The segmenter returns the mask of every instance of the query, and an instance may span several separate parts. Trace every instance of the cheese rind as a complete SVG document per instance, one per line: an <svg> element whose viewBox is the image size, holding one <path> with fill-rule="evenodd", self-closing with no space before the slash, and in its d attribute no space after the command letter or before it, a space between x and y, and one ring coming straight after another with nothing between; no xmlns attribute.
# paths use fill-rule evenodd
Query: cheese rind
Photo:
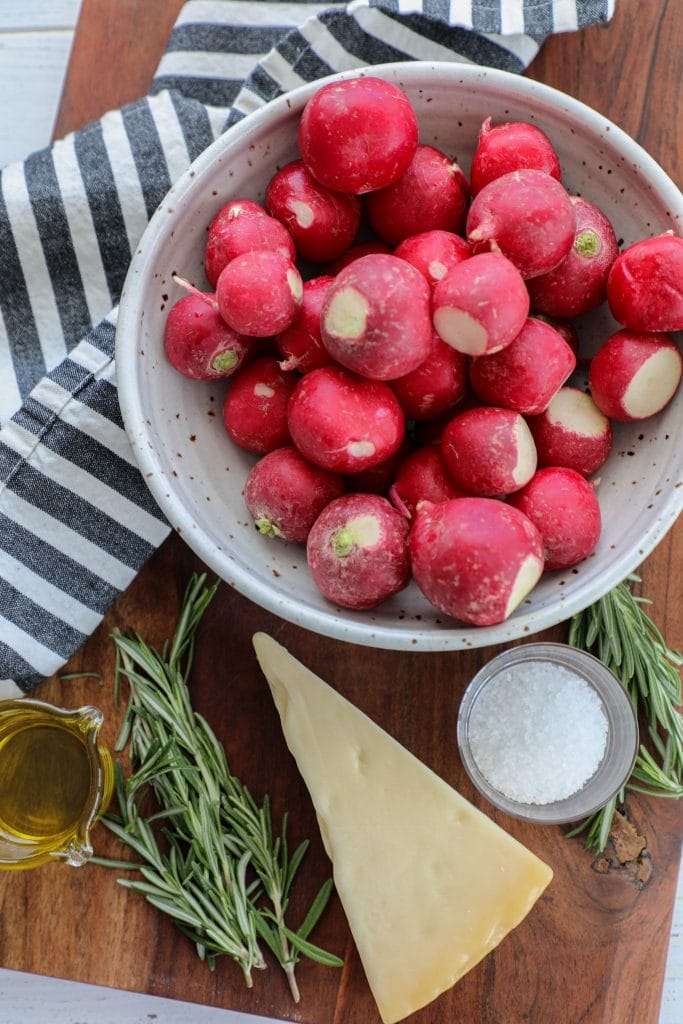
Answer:
<svg viewBox="0 0 683 1024"><path fill-rule="evenodd" d="M393 1024L429 1003L471 969L524 918L552 878L551 869L455 791L376 724L268 636L260 632L253 637L256 653L280 715L284 735L311 795L327 852L332 861L335 885L384 1024Z"/></svg>

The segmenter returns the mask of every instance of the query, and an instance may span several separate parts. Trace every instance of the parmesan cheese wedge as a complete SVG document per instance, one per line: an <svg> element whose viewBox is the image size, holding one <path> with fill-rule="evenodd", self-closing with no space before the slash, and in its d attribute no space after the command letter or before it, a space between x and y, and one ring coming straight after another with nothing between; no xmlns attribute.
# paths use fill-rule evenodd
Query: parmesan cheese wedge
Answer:
<svg viewBox="0 0 683 1024"><path fill-rule="evenodd" d="M312 797L326 850L333 863L334 882L384 1024L393 1024L429 1003L457 982L521 922L553 877L550 868L461 796L382 729L264 633L256 633L252 642L280 715L285 738Z"/></svg>

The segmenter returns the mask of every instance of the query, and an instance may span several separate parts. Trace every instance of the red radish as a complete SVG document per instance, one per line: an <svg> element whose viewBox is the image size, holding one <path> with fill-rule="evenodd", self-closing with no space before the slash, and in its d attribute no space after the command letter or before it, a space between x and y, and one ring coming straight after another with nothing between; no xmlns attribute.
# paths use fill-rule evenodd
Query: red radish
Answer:
<svg viewBox="0 0 683 1024"><path fill-rule="evenodd" d="M450 476L439 445L432 444L419 449L409 455L401 464L390 492L389 497L400 510L414 516L419 503L423 501L438 502L465 496L466 492L457 486Z"/></svg>
<svg viewBox="0 0 683 1024"><path fill-rule="evenodd" d="M214 217L212 223L227 223L240 217L259 216L267 216L267 212L262 204L246 198L239 198L241 199L232 200L225 204Z"/></svg>
<svg viewBox="0 0 683 1024"><path fill-rule="evenodd" d="M404 437L405 419L399 403L390 388L382 382L368 380L336 366L328 366L311 371L300 380L289 403L288 420L292 439L303 455L311 461L333 472L344 473L360 472L382 462L398 450Z"/></svg>
<svg viewBox="0 0 683 1024"><path fill-rule="evenodd" d="M533 439L522 416L512 410L488 407L470 409L455 417L443 432L441 446L448 470L455 483L470 494L492 497L509 494L519 489L530 480L536 470L537 458Z"/></svg>
<svg viewBox="0 0 683 1024"><path fill-rule="evenodd" d="M322 276L304 282L302 303L295 321L277 337L277 345L284 359L281 365L283 369L295 369L302 373L318 367L330 364L333 360L323 345L320 326L320 316L324 297L334 278L330 276Z"/></svg>
<svg viewBox="0 0 683 1024"><path fill-rule="evenodd" d="M363 609L375 607L406 587L411 575L408 542L408 525L406 520L385 498L371 494L349 494L333 501L323 510L310 531L307 544L308 565L314 582L327 599L344 607Z"/></svg>
<svg viewBox="0 0 683 1024"><path fill-rule="evenodd" d="M415 369L427 358L431 347L430 292L426 280L414 267L392 255L374 254L360 258L341 271L327 292L323 304L321 316L321 331L324 344L331 356L345 367L372 379L387 380L398 378Z"/></svg>
<svg viewBox="0 0 683 1024"><path fill-rule="evenodd" d="M476 253L492 251L501 253L513 262L525 279L548 273L560 264L567 255L574 241L575 227L575 214L570 198L562 185L543 171L533 170L517 170L504 175L487 184L473 201L467 219L467 238Z"/></svg>
<svg viewBox="0 0 683 1024"><path fill-rule="evenodd" d="M470 193L462 170L442 152L428 145L419 145L408 168L400 178L388 187L369 194L365 203L371 227L380 238L394 245L421 231L438 229L456 233L463 230Z"/></svg>
<svg viewBox="0 0 683 1024"><path fill-rule="evenodd" d="M507 619L540 578L543 568L543 546L538 530L524 514L504 503L488 498L464 497L434 504L425 501L419 508L410 535L411 564L415 581L426 598L437 608L456 619L478 626L494 625Z"/></svg>
<svg viewBox="0 0 683 1024"><path fill-rule="evenodd" d="M451 268L471 256L471 246L460 236L449 231L436 229L415 234L401 242L394 251L394 255L410 263L423 274L432 288L440 281Z"/></svg>
<svg viewBox="0 0 683 1024"><path fill-rule="evenodd" d="M534 311L530 314L537 319L548 324L556 330L560 334L571 349L578 363L579 361L579 337L575 326L569 321L554 317Z"/></svg>
<svg viewBox="0 0 683 1024"><path fill-rule="evenodd" d="M481 403L468 391L454 408L450 408L434 418L415 422L412 431L415 442L419 448L431 444L440 443L445 429L455 416L471 408L481 408Z"/></svg>
<svg viewBox="0 0 683 1024"><path fill-rule="evenodd" d="M368 76L329 83L318 90L305 106L299 125L299 147L304 162L311 173L321 184L335 191L360 194L388 186L402 175L410 164L418 144L418 127L416 115L406 95L392 83Z"/></svg>
<svg viewBox="0 0 683 1024"><path fill-rule="evenodd" d="M527 422L536 446L539 466L558 466L570 468L586 476L590 475L602 466L610 454L613 436L611 422L597 407L590 395L574 387L563 387L557 393L542 414L528 418Z"/></svg>
<svg viewBox="0 0 683 1024"><path fill-rule="evenodd" d="M412 445L409 437L405 435L402 444L394 454L382 462L365 470L356 473L346 474L345 479L348 491L356 493L372 493L386 496L395 478L400 464L412 451Z"/></svg>
<svg viewBox="0 0 683 1024"><path fill-rule="evenodd" d="M256 463L247 476L244 492L245 502L258 530L264 535L298 543L305 543L311 528L323 508L346 491L342 478L308 462L295 448L290 446L276 449L267 454Z"/></svg>
<svg viewBox="0 0 683 1024"><path fill-rule="evenodd" d="M215 287L221 272L228 263L238 256L248 252L269 250L277 252L293 261L296 256L294 243L289 233L281 223L269 215L264 208L248 200L239 200L227 204L219 212L209 226L205 255L205 274L210 284Z"/></svg>
<svg viewBox="0 0 683 1024"><path fill-rule="evenodd" d="M282 332L293 323L297 316L303 295L303 284L298 270L289 259L276 252L264 251L247 253L232 260L222 271L218 280L216 294L221 316L232 328L240 333L257 337L268 337Z"/></svg>
<svg viewBox="0 0 683 1024"><path fill-rule="evenodd" d="M608 338L591 362L589 374L589 385L594 402L606 416L619 421L641 420L658 412L670 401L677 389L683 370L683 361L678 346L668 334L640 332L623 329Z"/></svg>
<svg viewBox="0 0 683 1024"><path fill-rule="evenodd" d="M511 122L492 126L490 117L484 121L480 131L478 145L473 158L470 175L470 184L473 196L477 194L490 182L508 173L522 169L534 169L545 172L561 182L561 170L558 157L547 135L535 125L524 122Z"/></svg>
<svg viewBox="0 0 683 1024"><path fill-rule="evenodd" d="M291 443L287 421L287 405L299 379L296 374L282 370L275 358L261 357L244 367L233 377L225 399L223 414L225 427L232 440L243 448L258 454L263 454Z"/></svg>
<svg viewBox="0 0 683 1024"><path fill-rule="evenodd" d="M459 412L459 406L454 409L450 409L432 419L423 421L418 421L414 424L413 435L415 442L418 447L423 447L432 444L436 444L440 443L443 433L446 427L452 420L457 412Z"/></svg>
<svg viewBox="0 0 683 1024"><path fill-rule="evenodd" d="M662 235L642 240L629 247L616 259L607 281L607 296L610 309L617 322L632 330L662 332L683 330L683 239L668 232Z"/></svg>
<svg viewBox="0 0 683 1024"><path fill-rule="evenodd" d="M484 253L470 258L451 268L436 286L433 295L433 321L436 331L445 342L466 355L478 356L496 352L512 342L524 324L529 312L529 297L524 281L516 267L505 257L496 253Z"/></svg>
<svg viewBox="0 0 683 1024"><path fill-rule="evenodd" d="M545 566L546 570L567 568L586 558L596 547L601 532L601 517L599 504L594 489L581 474L570 468L558 467L549 467L539 470L528 484L509 498L509 504L526 515L539 531L543 542Z"/></svg>
<svg viewBox="0 0 683 1024"><path fill-rule="evenodd" d="M303 259L318 262L334 260L347 250L355 238L360 223L361 211L360 201L357 196L331 191L318 183L311 175L301 160L288 164L275 173L267 187L265 200L268 211L287 227L294 241L298 255Z"/></svg>
<svg viewBox="0 0 683 1024"><path fill-rule="evenodd" d="M447 344L433 330L430 351L427 357L417 368L406 375L391 381L390 386L398 398L408 418L415 420L430 419L451 408L464 396L467 389L468 373L468 358Z"/></svg>
<svg viewBox="0 0 683 1024"><path fill-rule="evenodd" d="M567 256L555 269L548 273L531 279L528 284L532 305L541 312L552 316L569 317L580 315L598 307L607 297L607 279L611 268L618 255L618 244L612 225L604 214L594 204L579 196L571 196L570 201L573 206L576 219L575 238Z"/></svg>
<svg viewBox="0 0 683 1024"><path fill-rule="evenodd" d="M230 376L238 369L251 354L255 345L254 340L237 334L223 320L215 307L215 295L208 293L204 295L190 294L177 301L170 310L166 320L164 332L164 345L168 359L180 373L189 378L199 380L213 380Z"/></svg>
<svg viewBox="0 0 683 1024"><path fill-rule="evenodd" d="M553 397L575 368L576 359L570 347L555 328L535 318L528 318L518 335L506 348L492 355L486 355L473 360L470 371L470 384L475 394L485 403L511 409L526 415L537 415L544 411Z"/></svg>
<svg viewBox="0 0 683 1024"><path fill-rule="evenodd" d="M343 269L351 263L364 256L372 254L390 254L392 249L385 243L380 241L370 240L371 241L362 242L350 247L346 252L326 268L327 274L335 276Z"/></svg>

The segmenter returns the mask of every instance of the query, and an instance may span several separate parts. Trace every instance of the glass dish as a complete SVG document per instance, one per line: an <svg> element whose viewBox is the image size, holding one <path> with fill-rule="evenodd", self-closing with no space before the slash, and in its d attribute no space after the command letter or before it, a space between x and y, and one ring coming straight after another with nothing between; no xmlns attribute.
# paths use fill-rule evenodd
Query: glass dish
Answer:
<svg viewBox="0 0 683 1024"><path fill-rule="evenodd" d="M617 678L594 656L570 646L557 643L531 643L508 649L492 659L471 680L462 698L457 723L457 740L463 764L476 789L496 807L517 818L543 824L558 824L572 822L590 815L602 807L622 788L632 772L639 746L638 722L630 698ZM601 700L608 724L606 745L601 761L591 778L577 791L564 799L542 804L523 803L511 799L490 784L480 770L474 758L469 738L469 723L475 703L485 687L500 673L520 664L540 662L563 667L581 677L595 692Z"/></svg>
<svg viewBox="0 0 683 1024"><path fill-rule="evenodd" d="M78 868L94 853L89 837L93 824L106 809L113 791L114 773L110 753L98 740L103 718L101 711L91 706L67 709L29 698L0 701L0 869L26 869L56 860Z"/></svg>

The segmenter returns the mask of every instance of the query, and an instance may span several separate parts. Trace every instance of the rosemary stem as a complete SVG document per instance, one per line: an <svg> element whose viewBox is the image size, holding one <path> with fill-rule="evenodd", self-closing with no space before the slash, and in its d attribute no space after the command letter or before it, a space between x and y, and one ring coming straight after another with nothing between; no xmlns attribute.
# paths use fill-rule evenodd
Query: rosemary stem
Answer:
<svg viewBox="0 0 683 1024"><path fill-rule="evenodd" d="M284 916L281 899L281 892L279 886L271 889L271 901L273 905L273 911L277 922L278 932L282 946L283 954L283 967L287 977L292 997L295 1003L300 1002L300 995L295 976L295 962L291 955L288 941L284 925Z"/></svg>
<svg viewBox="0 0 683 1024"><path fill-rule="evenodd" d="M295 975L295 968L293 963L289 960L285 962L284 971L288 981L290 992L295 1003L299 1003L300 999L300 994Z"/></svg>
<svg viewBox="0 0 683 1024"><path fill-rule="evenodd" d="M683 718L679 710L681 702L681 681L679 669L683 661L681 654L668 647L659 629L643 609L646 599L634 596L628 584L641 582L639 576L632 575L584 611L572 617L569 624L568 644L597 653L599 658L621 681L633 704L637 714L646 720L650 742L659 761L642 745L634 769L626 788L653 796L676 798L683 796ZM603 850L608 838L617 802L616 797L584 823L567 834L574 836L588 827L586 846L598 852ZM624 791L617 797L623 803Z"/></svg>
<svg viewBox="0 0 683 1024"><path fill-rule="evenodd" d="M129 697L117 750L129 743L133 772L125 782L120 765L116 765L116 787L120 816L104 815L103 823L142 859L139 865L96 857L92 861L121 870L139 870L143 880L123 878L118 881L172 917L180 929L195 942L198 955L212 966L217 956L225 953L240 965L247 987L253 987L252 970L266 968L258 938L265 940L286 974L293 999L299 1002L299 992L294 973L299 954L295 933L288 930L285 919L289 888L308 844L303 842L289 861L283 820L281 836L275 837L268 798L259 804L229 768L225 751L206 721L193 710L188 683L199 623L218 586L205 587L205 576L191 577L173 638L160 652L150 648L138 634L112 633L116 649L116 695L124 678L128 681ZM306 941L304 955L338 967L339 959ZM153 793L161 809L146 818L140 813L141 801L147 789ZM305 919L316 920L325 903L318 895ZM157 842L158 818L168 847L162 850ZM263 895L271 905L255 906Z"/></svg>

